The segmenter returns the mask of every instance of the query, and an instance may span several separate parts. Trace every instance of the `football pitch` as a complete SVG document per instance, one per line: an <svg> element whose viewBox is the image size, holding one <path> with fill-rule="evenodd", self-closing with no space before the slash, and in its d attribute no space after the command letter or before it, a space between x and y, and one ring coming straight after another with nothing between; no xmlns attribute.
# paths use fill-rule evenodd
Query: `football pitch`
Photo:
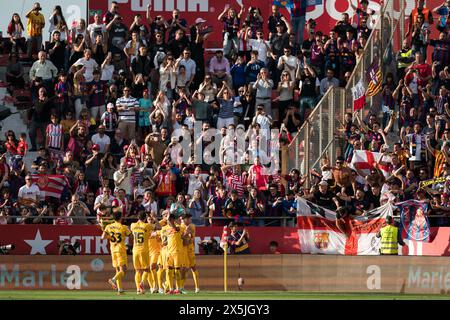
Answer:
<svg viewBox="0 0 450 320"><path fill-rule="evenodd" d="M450 294L433 295L429 294L424 295L416 294L351 293L318 293L296 292L264 291L231 291L226 293L219 291L206 291L195 294L191 293L180 295L174 295L152 294L138 295L133 291L127 291L122 296L112 291L90 291L86 290L78 291L66 290L68 291L56 290L10 290L8 291L0 291L0 300L450 300Z"/></svg>

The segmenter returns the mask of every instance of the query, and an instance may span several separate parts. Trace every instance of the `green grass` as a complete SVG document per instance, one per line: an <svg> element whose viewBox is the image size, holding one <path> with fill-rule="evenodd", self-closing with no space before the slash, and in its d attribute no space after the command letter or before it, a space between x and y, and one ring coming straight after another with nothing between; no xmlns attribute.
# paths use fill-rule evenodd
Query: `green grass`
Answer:
<svg viewBox="0 0 450 320"><path fill-rule="evenodd" d="M206 291L197 294L191 293L184 295L168 295L152 294L138 295L133 291L128 291L123 295L118 296L114 291L93 291L81 290L83 291L55 290L31 290L27 291L23 290L0 291L0 300L239 300L243 299L254 300L450 300L450 294L444 295L435 295L427 294L423 295L415 294L396 294L370 293L316 293L294 292L281 292L267 291L251 292L247 291L233 292Z"/></svg>

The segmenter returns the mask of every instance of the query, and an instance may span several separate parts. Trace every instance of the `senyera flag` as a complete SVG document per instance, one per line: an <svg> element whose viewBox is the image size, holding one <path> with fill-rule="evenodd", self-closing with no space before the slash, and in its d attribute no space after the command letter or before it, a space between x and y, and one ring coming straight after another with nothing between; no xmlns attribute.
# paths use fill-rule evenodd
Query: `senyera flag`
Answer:
<svg viewBox="0 0 450 320"><path fill-rule="evenodd" d="M401 224L405 235L405 239L428 242L430 239L430 226L428 218L427 219L428 204L424 202L416 200L410 200L398 203L397 202L396 207L400 210L401 216Z"/></svg>
<svg viewBox="0 0 450 320"><path fill-rule="evenodd" d="M354 218L344 218L345 222L345 233L338 228L336 224L337 220L336 213L332 211L319 206L298 196L297 201L297 210L298 232L300 244L300 249L302 253L336 254L345 255L378 255L381 241L376 235L384 224L387 216L393 214L393 207L389 203L368 212L365 215Z"/></svg>
<svg viewBox="0 0 450 320"><path fill-rule="evenodd" d="M354 150L352 160L349 166L351 168L357 170L364 176L369 175L372 168L377 168L381 171L385 177L389 177L389 167L385 165L377 164L382 155L382 153L363 150ZM386 155L383 159L383 162L390 162L390 157Z"/></svg>
<svg viewBox="0 0 450 320"><path fill-rule="evenodd" d="M65 187L70 185L67 179L64 175L50 175L32 174L32 181L39 187L42 197L51 197L60 198L63 191Z"/></svg>

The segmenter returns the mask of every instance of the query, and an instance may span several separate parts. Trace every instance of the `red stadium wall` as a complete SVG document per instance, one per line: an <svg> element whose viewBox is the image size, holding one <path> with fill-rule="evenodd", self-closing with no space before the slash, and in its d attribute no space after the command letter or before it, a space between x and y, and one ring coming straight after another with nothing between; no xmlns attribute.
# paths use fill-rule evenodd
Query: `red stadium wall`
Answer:
<svg viewBox="0 0 450 320"><path fill-rule="evenodd" d="M217 20L217 18L224 8L225 3L229 4L239 12L240 8L239 3L243 3L246 9L251 6L260 8L264 20L264 27L267 28L267 20L271 12L271 6L273 1L267 0L160 0L117 0L120 9L119 13L124 19L124 24L131 25L135 13L140 13L144 18L148 2L152 1L153 7L152 16L161 15L168 20L171 18L171 13L174 8L178 8L181 12L181 16L186 19L189 24L193 24L198 17L205 19L207 25L213 26L214 33L210 37L206 44L207 48L217 48L222 46L222 23ZM323 0L321 5L308 8L308 18L313 18L317 24L317 30L328 33L331 27L340 19L343 12L351 12L350 1L356 4L357 0ZM110 1L106 0L89 0L88 5L90 20L92 23L94 13L98 12L103 15L110 7ZM379 0L370 0L370 7L379 12ZM286 9L282 9L282 13L289 18L289 14ZM412 7L412 0L407 0ZM247 10L244 15L245 18Z"/></svg>
<svg viewBox="0 0 450 320"><path fill-rule="evenodd" d="M107 241L101 239L101 229L97 226L62 226L40 225L8 225L0 227L0 245L15 244L16 248L10 253L14 255L45 254L50 255L58 254L57 242L61 240L79 241L81 245L81 254L90 255L96 255L109 254L109 246ZM253 254L269 254L269 241L275 241L279 242L279 251L284 254L295 254L300 252L298 233L296 228L269 227L265 228L257 227L249 227L249 231L251 240L250 245ZM403 247L402 255L434 256L450 256L450 228L431 228L431 241L426 243L407 240L408 247ZM202 253L198 245L199 241L209 239L213 237L220 241L222 227L198 227L196 237L196 253Z"/></svg>

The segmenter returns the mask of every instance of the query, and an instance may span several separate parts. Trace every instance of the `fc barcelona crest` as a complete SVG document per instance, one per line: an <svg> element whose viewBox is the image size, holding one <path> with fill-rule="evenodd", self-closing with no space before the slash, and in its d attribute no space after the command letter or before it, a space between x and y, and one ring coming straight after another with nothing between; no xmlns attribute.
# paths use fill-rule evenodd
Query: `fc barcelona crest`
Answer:
<svg viewBox="0 0 450 320"><path fill-rule="evenodd" d="M328 248L329 238L329 233L324 232L322 233L316 233L314 236L314 242L317 249L326 249Z"/></svg>

